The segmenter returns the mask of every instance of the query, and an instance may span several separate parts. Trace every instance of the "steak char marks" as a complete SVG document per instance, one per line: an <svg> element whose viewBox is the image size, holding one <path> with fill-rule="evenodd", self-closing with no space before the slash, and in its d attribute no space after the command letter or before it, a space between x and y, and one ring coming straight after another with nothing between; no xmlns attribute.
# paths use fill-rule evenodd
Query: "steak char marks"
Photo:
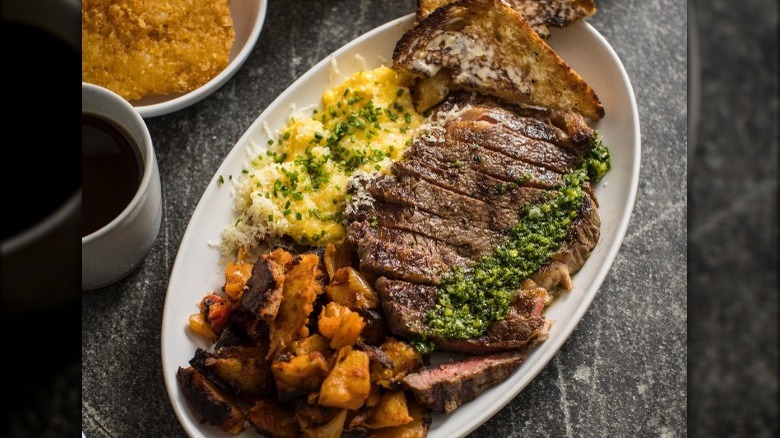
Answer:
<svg viewBox="0 0 780 438"><path fill-rule="evenodd" d="M374 273L379 277L375 284L392 332L409 340L424 333L424 316L436 303L437 286L445 273L456 267L468 267L489 254L507 238L507 232L517 224L519 211L526 204L539 203L555 194L565 184L563 176L579 166L585 151L596 135L580 115L543 110L507 109L485 98L457 94L439 107L428 130L414 139L402 160L392 166L390 175L369 175L351 180L352 204L347 208L348 239L358 250L361 271ZM466 340L432 339L440 349L476 354L530 347L546 339L549 324L541 312L551 299L547 291L572 288L570 275L580 269L599 237L600 220L592 190L585 186L586 195L578 216L573 222L562 247L518 291L509 313L503 320L493 322L482 336Z"/></svg>

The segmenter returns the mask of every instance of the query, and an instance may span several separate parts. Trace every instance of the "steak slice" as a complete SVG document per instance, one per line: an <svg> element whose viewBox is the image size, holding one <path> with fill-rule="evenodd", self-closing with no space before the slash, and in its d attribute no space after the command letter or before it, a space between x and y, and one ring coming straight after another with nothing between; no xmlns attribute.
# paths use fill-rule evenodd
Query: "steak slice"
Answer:
<svg viewBox="0 0 780 438"><path fill-rule="evenodd" d="M485 121L501 125L516 132L520 135L565 147L571 148L578 152L588 147L595 137L595 132L579 113L537 108L498 105L494 99L484 96L479 96L472 93L458 93L452 95L436 109L432 116L434 120L444 122L454 118L451 114L457 114L456 119L466 121Z"/></svg>
<svg viewBox="0 0 780 438"><path fill-rule="evenodd" d="M562 187L564 183L561 174L535 164L529 163L485 147L475 141L460 141L453 132L458 128L450 123L445 127L432 128L430 134L418 137L414 140L405 154L405 158L415 158L422 161L432 162L444 168L471 168L477 171L509 183L513 183L548 189Z"/></svg>
<svg viewBox="0 0 780 438"><path fill-rule="evenodd" d="M413 207L443 218L459 220L473 224L477 227L504 233L517 222L517 211L492 205L451 191L421 179L403 177L397 178L390 176L380 176L369 181L366 188L376 201Z"/></svg>
<svg viewBox="0 0 780 438"><path fill-rule="evenodd" d="M522 352L510 351L484 356L470 357L460 361L452 362L407 375L403 381L404 387L412 392L419 403L425 407L437 412L448 413L465 403L472 400L489 388L506 379L527 358Z"/></svg>
<svg viewBox="0 0 780 438"><path fill-rule="evenodd" d="M374 287L380 298L390 331L395 335L409 339L421 335L424 331L424 316L435 305L437 291L436 287L417 284L380 277L376 281Z"/></svg>
<svg viewBox="0 0 780 438"><path fill-rule="evenodd" d="M580 159L576 151L570 148L562 147L546 141L527 137L508 127L499 123L485 120L479 121L450 121L457 126L448 127L452 137L457 140L469 144L476 144L525 162L543 167L558 173L566 173L572 171Z"/></svg>
<svg viewBox="0 0 780 438"><path fill-rule="evenodd" d="M436 163L412 158L394 163L392 170L395 174L415 177L447 189L496 206L516 210L527 203L538 201L547 191L538 188L521 186L515 183L510 183L479 172L469 167L460 168L452 166L447 167L438 165Z"/></svg>
<svg viewBox="0 0 780 438"><path fill-rule="evenodd" d="M580 270L598 241L600 236L600 218L595 199L586 192L579 215L570 228L565 241L561 248L551 255L550 262L539 269L531 278L538 284L549 290L560 288L571 291L572 285L570 276Z"/></svg>
<svg viewBox="0 0 780 438"><path fill-rule="evenodd" d="M546 339L550 323L542 316L542 310L552 300L545 288L530 287L519 291L507 316L503 319L492 323L484 334L476 338L465 340L453 340L431 337L440 349L471 354L482 354L512 349L528 348ZM375 289L380 297L390 330L395 334L410 339L422 336L425 330L424 319L427 312L432 309L436 302L437 288L380 277L375 283Z"/></svg>
<svg viewBox="0 0 780 438"><path fill-rule="evenodd" d="M353 222L348 228L348 239L355 244L360 260L360 270L399 279L425 284L439 284L442 272L447 272L454 266L467 267L472 261L457 254L453 248L441 242L430 239L424 236L397 230L373 227L369 224L364 222Z"/></svg>
<svg viewBox="0 0 780 438"><path fill-rule="evenodd" d="M472 255L485 254L493 249L499 243L505 239L505 235L491 230L477 227L473 224L465 221L439 217L425 211L406 206L376 202L373 208L363 210L358 214L349 216L349 221L375 221L378 228L391 228L410 231L416 233L460 247L460 250Z"/></svg>

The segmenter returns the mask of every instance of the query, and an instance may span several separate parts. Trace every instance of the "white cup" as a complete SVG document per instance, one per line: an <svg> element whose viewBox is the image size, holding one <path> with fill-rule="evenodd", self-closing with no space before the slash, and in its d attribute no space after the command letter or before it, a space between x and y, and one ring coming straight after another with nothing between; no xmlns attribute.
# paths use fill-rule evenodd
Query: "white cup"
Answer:
<svg viewBox="0 0 780 438"><path fill-rule="evenodd" d="M138 112L124 99L115 93L102 87L82 82L82 114L89 113L112 122L124 130L138 147L143 165L143 171L139 188L127 206L110 222L92 233L82 237L82 290L90 290L107 286L121 279L136 269L153 245L160 228L162 212L162 202L159 171L151 138L147 126Z"/></svg>

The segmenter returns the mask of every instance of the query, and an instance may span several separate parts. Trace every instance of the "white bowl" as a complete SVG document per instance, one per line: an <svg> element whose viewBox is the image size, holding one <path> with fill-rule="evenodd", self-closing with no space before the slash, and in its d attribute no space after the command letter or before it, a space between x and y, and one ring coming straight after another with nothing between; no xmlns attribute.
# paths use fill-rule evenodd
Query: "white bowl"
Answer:
<svg viewBox="0 0 780 438"><path fill-rule="evenodd" d="M139 147L143 164L143 172L139 188L127 206L110 222L101 228L82 238L82 290L90 290L107 286L119 280L134 270L140 263L151 248L157 236L161 224L162 208L162 198L159 171L151 138L147 127L140 115L126 100L108 89L88 83L82 82L82 113L90 113L112 121L125 130Z"/></svg>
<svg viewBox="0 0 780 438"><path fill-rule="evenodd" d="M266 13L267 0L243 0L239 1L230 1L230 11L234 26L235 38L229 57L229 62L225 69L204 85L188 93L176 93L158 96L151 96L136 100L130 102L143 117L153 117L167 114L182 109L198 102L213 93L228 81L245 62L252 50L260 34L264 21Z"/></svg>

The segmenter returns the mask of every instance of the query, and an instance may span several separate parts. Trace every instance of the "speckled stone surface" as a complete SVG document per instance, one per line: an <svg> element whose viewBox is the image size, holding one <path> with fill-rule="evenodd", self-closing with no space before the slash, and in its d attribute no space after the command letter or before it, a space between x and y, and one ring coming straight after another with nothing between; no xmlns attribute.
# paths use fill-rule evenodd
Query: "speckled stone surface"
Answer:
<svg viewBox="0 0 780 438"><path fill-rule="evenodd" d="M603 286L577 329L551 362L518 397L472 434L479 437L562 436L687 436L687 323L686 36L686 5L681 1L633 2L601 0L598 14L589 21L607 38L622 59L633 84L639 107L642 132L642 161L639 191L625 241ZM88 437L185 436L170 405L161 374L160 351L160 328L167 283L180 241L203 189L233 145L267 105L305 71L334 50L372 28L414 10L414 1L270 1L265 26L253 54L235 77L209 98L180 112L147 120L156 149L162 180L164 207L162 229L155 245L139 269L114 286L82 295L82 426Z"/></svg>
<svg viewBox="0 0 780 438"><path fill-rule="evenodd" d="M778 101L778 2L754 0L739 3L704 0L695 2L695 20L701 36L701 111L697 146L689 170L689 295L690 299L689 378L690 423L697 436L734 436L769 437L778 436L778 253L777 241Z"/></svg>

